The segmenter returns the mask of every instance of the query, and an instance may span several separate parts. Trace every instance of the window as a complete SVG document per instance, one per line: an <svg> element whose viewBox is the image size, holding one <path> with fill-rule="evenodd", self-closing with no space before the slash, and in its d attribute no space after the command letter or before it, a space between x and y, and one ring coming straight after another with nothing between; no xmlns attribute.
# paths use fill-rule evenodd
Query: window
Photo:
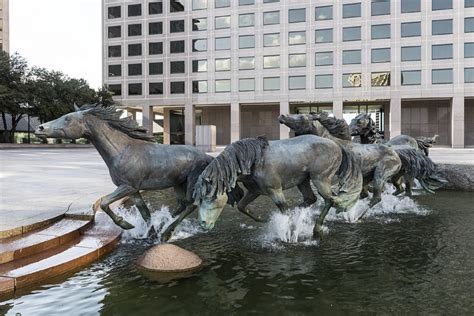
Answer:
<svg viewBox="0 0 474 316"><path fill-rule="evenodd" d="M207 51L207 39L195 39L193 40L192 41L192 51L195 52L200 52Z"/></svg>
<svg viewBox="0 0 474 316"><path fill-rule="evenodd" d="M289 67L305 67L306 65L306 54L291 54L287 57L289 58L288 63Z"/></svg>
<svg viewBox="0 0 474 316"><path fill-rule="evenodd" d="M128 67L128 74L129 76L133 76L142 75L142 64L140 63L136 64L129 64Z"/></svg>
<svg viewBox="0 0 474 316"><path fill-rule="evenodd" d="M474 83L474 68L465 68L464 71L464 82L467 83Z"/></svg>
<svg viewBox="0 0 474 316"><path fill-rule="evenodd" d="M263 3L275 3L280 2L280 0L263 0Z"/></svg>
<svg viewBox="0 0 474 316"><path fill-rule="evenodd" d="M239 70L246 70L255 69L255 57L240 57L239 60Z"/></svg>
<svg viewBox="0 0 474 316"><path fill-rule="evenodd" d="M432 0L432 10L439 10L452 9L453 5L452 4L452 0Z"/></svg>
<svg viewBox="0 0 474 316"><path fill-rule="evenodd" d="M150 42L149 45L149 55L154 55L163 54L163 43L161 42Z"/></svg>
<svg viewBox="0 0 474 316"><path fill-rule="evenodd" d="M119 45L115 45L117 46L109 46L108 49L108 57L121 57L121 46Z"/></svg>
<svg viewBox="0 0 474 316"><path fill-rule="evenodd" d="M230 38L231 37L223 37L219 38L216 38L215 41L215 50L230 50L231 45Z"/></svg>
<svg viewBox="0 0 474 316"><path fill-rule="evenodd" d="M185 41L183 40L179 40L181 41L171 41L170 44L170 53L184 53L185 51Z"/></svg>
<svg viewBox="0 0 474 316"><path fill-rule="evenodd" d="M453 45L451 44L444 44L442 45L432 45L432 58L433 60L444 59L452 59L453 57Z"/></svg>
<svg viewBox="0 0 474 316"><path fill-rule="evenodd" d="M390 72L372 72L371 75L371 86L373 87L390 86Z"/></svg>
<svg viewBox="0 0 474 316"><path fill-rule="evenodd" d="M273 56L264 56L263 59L263 68L265 69L276 68L280 68L280 57L279 55L275 55Z"/></svg>
<svg viewBox="0 0 474 316"><path fill-rule="evenodd" d="M251 14L240 14L239 17L239 27L243 27L254 26L255 22L255 17L254 13L249 13Z"/></svg>
<svg viewBox="0 0 474 316"><path fill-rule="evenodd" d="M255 89L255 79L251 78L247 79L239 79L239 91L245 92L246 91L254 91Z"/></svg>
<svg viewBox="0 0 474 316"><path fill-rule="evenodd" d="M255 1L253 0L239 0L239 6L248 5L253 5Z"/></svg>
<svg viewBox="0 0 474 316"><path fill-rule="evenodd" d="M379 63L390 62L391 60L391 49L389 48L380 48L376 49L372 49L371 52L371 62L374 63Z"/></svg>
<svg viewBox="0 0 474 316"><path fill-rule="evenodd" d="M465 8L474 7L474 0L465 0Z"/></svg>
<svg viewBox="0 0 474 316"><path fill-rule="evenodd" d="M269 91L280 90L280 78L278 77L267 77L263 78L263 83L264 91Z"/></svg>
<svg viewBox="0 0 474 316"><path fill-rule="evenodd" d="M153 23L149 23L149 35L153 35L162 34L163 32L163 22L151 22Z"/></svg>
<svg viewBox="0 0 474 316"><path fill-rule="evenodd" d="M185 62L183 61L171 61L170 64L170 73L172 74L181 73L185 73Z"/></svg>
<svg viewBox="0 0 474 316"><path fill-rule="evenodd" d="M216 80L215 83L215 92L230 92L231 90L231 80L227 79L223 79L225 80Z"/></svg>
<svg viewBox="0 0 474 316"><path fill-rule="evenodd" d="M202 10L207 9L207 0L193 0L192 3L192 10Z"/></svg>
<svg viewBox="0 0 474 316"><path fill-rule="evenodd" d="M240 36L239 37L239 48L243 49L246 48L254 48L255 46L255 36L253 35L242 35Z"/></svg>
<svg viewBox="0 0 474 316"><path fill-rule="evenodd" d="M128 25L128 36L141 36L142 34L142 25L140 24L130 24L132 25Z"/></svg>
<svg viewBox="0 0 474 316"><path fill-rule="evenodd" d="M141 4L134 4L132 5L128 5L128 17L141 16Z"/></svg>
<svg viewBox="0 0 474 316"><path fill-rule="evenodd" d="M202 31L207 30L208 23L207 22L207 18L194 18L196 19L192 19L192 30L195 31Z"/></svg>
<svg viewBox="0 0 474 316"><path fill-rule="evenodd" d="M361 73L345 73L347 74L343 74L343 87L346 88L357 87L361 87L361 82L362 76L361 78Z"/></svg>
<svg viewBox="0 0 474 316"><path fill-rule="evenodd" d="M163 74L163 62L153 62L149 63L149 75L159 75Z"/></svg>
<svg viewBox="0 0 474 316"><path fill-rule="evenodd" d="M401 50L401 60L404 61L420 61L421 59L421 46L409 46L405 47L402 47Z"/></svg>
<svg viewBox="0 0 474 316"><path fill-rule="evenodd" d="M433 20L432 23L432 35L452 34L453 30L453 28L452 19L448 19L444 20Z"/></svg>
<svg viewBox="0 0 474 316"><path fill-rule="evenodd" d="M231 69L231 59L229 58L222 58L220 59L215 59L215 71L230 71Z"/></svg>
<svg viewBox="0 0 474 316"><path fill-rule="evenodd" d="M185 29L184 20L176 20L174 21L170 21L170 33L175 33L184 32Z"/></svg>
<svg viewBox="0 0 474 316"><path fill-rule="evenodd" d="M129 96L136 95L141 95L142 93L142 84L140 83L130 83L128 86L128 94Z"/></svg>
<svg viewBox="0 0 474 316"><path fill-rule="evenodd" d="M432 72L432 84L451 84L453 81L453 70L451 69L433 69Z"/></svg>
<svg viewBox="0 0 474 316"><path fill-rule="evenodd" d="M161 1L157 2L150 2L148 7L148 11L149 15L162 14L163 12L163 5Z"/></svg>
<svg viewBox="0 0 474 316"><path fill-rule="evenodd" d="M217 8L230 7L230 0L215 0L215 8Z"/></svg>
<svg viewBox="0 0 474 316"><path fill-rule="evenodd" d="M316 66L322 66L333 65L333 52L317 52L315 55L315 62Z"/></svg>
<svg viewBox="0 0 474 316"><path fill-rule="evenodd" d="M374 39L383 39L390 38L391 36L390 28L390 24L383 24L379 25L372 25L371 30L371 38Z"/></svg>
<svg viewBox="0 0 474 316"><path fill-rule="evenodd" d="M355 27L344 27L343 30L343 41L356 41L361 40L361 27L359 26Z"/></svg>
<svg viewBox="0 0 474 316"><path fill-rule="evenodd" d="M121 26L110 26L112 27L108 27L108 38L117 38L121 37Z"/></svg>
<svg viewBox="0 0 474 316"><path fill-rule="evenodd" d="M119 65L109 65L108 68L108 77L120 77L122 74L121 67L120 63Z"/></svg>
<svg viewBox="0 0 474 316"><path fill-rule="evenodd" d="M206 60L193 60L192 63L193 72L207 72L208 70L208 61Z"/></svg>
<svg viewBox="0 0 474 316"><path fill-rule="evenodd" d="M128 56L141 56L142 54L142 45L140 44L129 44L128 47Z"/></svg>
<svg viewBox="0 0 474 316"><path fill-rule="evenodd" d="M470 33L474 32L474 17L464 18L464 32L466 33Z"/></svg>
<svg viewBox="0 0 474 316"><path fill-rule="evenodd" d="M219 17L215 17L215 29L221 29L230 28L231 18L230 16L221 16Z"/></svg>
<svg viewBox="0 0 474 316"><path fill-rule="evenodd" d="M113 19L122 17L121 16L121 7L119 6L115 6L113 7L109 7L108 10L108 19Z"/></svg>
<svg viewBox="0 0 474 316"><path fill-rule="evenodd" d="M405 86L408 85L421 85L421 70L414 70L410 71L402 71L401 74L401 85Z"/></svg>
<svg viewBox="0 0 474 316"><path fill-rule="evenodd" d="M157 82L153 83L149 83L149 94L152 95L162 95L163 93L163 83L161 82Z"/></svg>
<svg viewBox="0 0 474 316"><path fill-rule="evenodd" d="M306 76L291 76L290 75L288 85L289 83L289 90L298 90L305 89L306 87Z"/></svg>
<svg viewBox="0 0 474 316"><path fill-rule="evenodd" d="M122 94L122 88L121 84L112 84L108 85L108 90L111 91L112 95L115 96L121 96Z"/></svg>
<svg viewBox="0 0 474 316"><path fill-rule="evenodd" d="M173 94L184 94L185 92L185 82L183 81L177 81L173 82L170 82L170 93Z"/></svg>
<svg viewBox="0 0 474 316"><path fill-rule="evenodd" d="M204 80L200 80L202 81L192 81L192 92L195 93L207 93L208 91L208 82Z"/></svg>
<svg viewBox="0 0 474 316"><path fill-rule="evenodd" d="M185 0L170 0L170 12L183 12L184 10L184 6Z"/></svg>
<svg viewBox="0 0 474 316"><path fill-rule="evenodd" d="M390 15L390 0L372 0L371 5L371 15L373 16L386 15Z"/></svg>
<svg viewBox="0 0 474 316"><path fill-rule="evenodd" d="M279 24L280 22L280 12L278 11L273 11L271 12L264 12L263 15L263 24L266 25Z"/></svg>
<svg viewBox="0 0 474 316"><path fill-rule="evenodd" d="M420 1L422 0L401 0L401 12L404 13L420 12L421 10L421 5Z"/></svg>
<svg viewBox="0 0 474 316"><path fill-rule="evenodd" d="M305 22L306 18L305 17L306 13L304 8L300 9L289 9L288 16L288 22L290 23Z"/></svg>
<svg viewBox="0 0 474 316"><path fill-rule="evenodd" d="M333 19L333 7L331 4L330 6L326 6L316 7L315 10L315 19L316 21L323 20L329 20Z"/></svg>
<svg viewBox="0 0 474 316"><path fill-rule="evenodd" d="M280 44L280 35L279 33L275 33L273 34L264 34L263 37L263 43L264 47L279 46Z"/></svg>
<svg viewBox="0 0 474 316"><path fill-rule="evenodd" d="M474 58L474 42L470 43L465 43L464 46L464 58Z"/></svg>
<svg viewBox="0 0 474 316"><path fill-rule="evenodd" d="M331 74L328 74L324 75L316 75L315 78L315 88L317 89L321 89L332 88L333 86L333 75Z"/></svg>
<svg viewBox="0 0 474 316"><path fill-rule="evenodd" d="M327 29L320 29L315 31L315 43L324 43L333 42L333 29L331 28Z"/></svg>
<svg viewBox="0 0 474 316"><path fill-rule="evenodd" d="M408 37L421 36L421 22L410 22L408 23L402 23L401 26L401 37Z"/></svg>
<svg viewBox="0 0 474 316"><path fill-rule="evenodd" d="M344 65L351 64L361 64L361 50L344 50L343 53L343 63Z"/></svg>
<svg viewBox="0 0 474 316"><path fill-rule="evenodd" d="M289 32L289 40L288 38L289 45L294 45L305 44L306 42L306 32L304 31L298 31L294 32Z"/></svg>
<svg viewBox="0 0 474 316"><path fill-rule="evenodd" d="M344 4L343 7L343 18L348 18L361 17L361 3L355 3L353 4Z"/></svg>

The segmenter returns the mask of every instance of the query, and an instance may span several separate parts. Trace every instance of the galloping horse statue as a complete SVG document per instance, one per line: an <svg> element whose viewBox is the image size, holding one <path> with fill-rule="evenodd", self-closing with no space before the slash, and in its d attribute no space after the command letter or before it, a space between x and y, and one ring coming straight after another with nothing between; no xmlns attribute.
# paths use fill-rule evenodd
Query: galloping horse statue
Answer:
<svg viewBox="0 0 474 316"><path fill-rule="evenodd" d="M104 107L95 103L95 105L86 105L81 108L75 107L75 112L69 113L55 120L39 125L35 131L36 136L72 139L87 138L96 148L108 167L113 183L118 187L115 191L99 199L94 207L98 206L110 216L114 223L124 229L132 229L134 226L113 212L109 207L111 203L126 197L132 197L144 220L149 221L150 213L139 191L144 190L161 190L173 187L179 204L175 214L179 214L178 219L170 226L164 234L164 238L169 238L177 224L194 210L192 192L196 181L201 173L212 160L212 158L194 147L185 145L164 145L155 143L146 133L145 129L138 127L135 121L129 117L122 118L122 111L113 106ZM229 192L229 202L233 203L240 199L239 195L242 191L238 186Z"/></svg>
<svg viewBox="0 0 474 316"><path fill-rule="evenodd" d="M207 166L199 177L194 190L194 198L199 207L199 219L202 226L209 230L213 228L225 205L227 199L226 192L232 191L238 180L248 189L243 198L238 202L237 207L241 212L247 213L246 206L261 195L268 195L282 212L288 210L283 190L298 186L306 200L312 199L314 195L308 181L311 180L324 200L325 204L313 229L313 235L321 237L324 219L331 206L335 206L339 210L345 210L355 204L360 194L362 187L362 175L359 169L354 165L354 159L349 152L339 146L333 141L312 135L306 135L300 137L282 140L268 141L262 137L243 139L232 143ZM340 179L338 195L333 194L331 186L334 175Z"/></svg>

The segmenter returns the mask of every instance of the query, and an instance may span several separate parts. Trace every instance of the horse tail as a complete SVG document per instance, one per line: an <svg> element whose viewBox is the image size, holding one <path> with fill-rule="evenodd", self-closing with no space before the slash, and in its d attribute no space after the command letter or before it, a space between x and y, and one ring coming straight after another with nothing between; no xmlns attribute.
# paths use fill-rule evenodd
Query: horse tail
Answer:
<svg viewBox="0 0 474 316"><path fill-rule="evenodd" d="M337 206L340 209L346 210L353 206L358 200L363 187L362 173L361 169L355 157L350 150L348 150L342 146L339 146L342 153L342 157L340 165L335 175L339 178L339 190L337 195L340 200Z"/></svg>
<svg viewBox="0 0 474 316"><path fill-rule="evenodd" d="M428 156L429 152L429 148L431 148L436 142L439 135L438 136L437 134L432 137L424 137L422 136L415 139L417 143L419 149L424 151L425 155Z"/></svg>
<svg viewBox="0 0 474 316"><path fill-rule="evenodd" d="M423 154L418 150L413 148L399 148L393 147L400 158L401 162L401 169L407 174L418 180L423 188L430 193L434 193L434 190L441 188L448 182L441 176L435 163L428 157Z"/></svg>

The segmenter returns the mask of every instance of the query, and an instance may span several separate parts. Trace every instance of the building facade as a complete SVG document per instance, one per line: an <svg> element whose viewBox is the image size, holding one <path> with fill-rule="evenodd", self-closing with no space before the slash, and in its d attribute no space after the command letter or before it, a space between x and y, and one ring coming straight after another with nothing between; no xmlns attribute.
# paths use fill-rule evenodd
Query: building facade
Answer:
<svg viewBox="0 0 474 316"><path fill-rule="evenodd" d="M9 0L0 0L0 50L5 50L3 51L9 52Z"/></svg>
<svg viewBox="0 0 474 316"><path fill-rule="evenodd" d="M332 112L335 116L349 119L359 112L371 112L388 139L401 133L415 136L440 135L439 144L443 146L462 147L474 146L474 0L280 0L103 0L103 80L114 93L114 99L132 112L143 112L143 124L150 128L156 114L164 115L164 143L195 143L195 124L217 125L217 144L224 145L241 138L265 134L271 139L290 137L289 129L280 125L277 118L280 113Z"/></svg>

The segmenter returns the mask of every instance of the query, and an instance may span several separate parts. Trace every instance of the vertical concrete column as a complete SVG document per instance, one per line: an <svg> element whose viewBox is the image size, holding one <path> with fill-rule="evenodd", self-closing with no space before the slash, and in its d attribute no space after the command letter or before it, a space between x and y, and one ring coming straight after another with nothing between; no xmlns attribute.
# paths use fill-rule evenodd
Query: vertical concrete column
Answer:
<svg viewBox="0 0 474 316"><path fill-rule="evenodd" d="M170 144L170 109L164 109L163 112L163 144Z"/></svg>
<svg viewBox="0 0 474 316"><path fill-rule="evenodd" d="M464 148L464 133L465 133L464 129L465 121L464 123L465 115L465 101L463 96L455 96L452 100L452 147L455 148Z"/></svg>
<svg viewBox="0 0 474 316"><path fill-rule="evenodd" d="M154 116L153 107L148 105L143 105L142 110L143 115L142 116L142 123L143 127L147 129L147 135L153 135L153 124Z"/></svg>
<svg viewBox="0 0 474 316"><path fill-rule="evenodd" d="M185 127L185 144L188 145L194 145L195 143L195 109L193 104L189 103L185 105L184 113Z"/></svg>
<svg viewBox="0 0 474 316"><path fill-rule="evenodd" d="M389 126L390 132L390 138L392 138L401 134L401 100L400 98L392 97L390 101L390 113L389 118L390 122Z"/></svg>
<svg viewBox="0 0 474 316"><path fill-rule="evenodd" d="M288 139L290 135L290 130L286 125L282 124L280 124L280 139ZM280 114L289 114L289 101L281 101L280 104Z"/></svg>
<svg viewBox="0 0 474 316"><path fill-rule="evenodd" d="M343 118L343 103L342 99L338 100L334 100L333 103L333 107L332 111L335 117L341 119Z"/></svg>
<svg viewBox="0 0 474 316"><path fill-rule="evenodd" d="M233 102L231 103L230 114L230 141L231 143L236 141L240 139L240 128L241 124L240 115L240 104L237 102Z"/></svg>

